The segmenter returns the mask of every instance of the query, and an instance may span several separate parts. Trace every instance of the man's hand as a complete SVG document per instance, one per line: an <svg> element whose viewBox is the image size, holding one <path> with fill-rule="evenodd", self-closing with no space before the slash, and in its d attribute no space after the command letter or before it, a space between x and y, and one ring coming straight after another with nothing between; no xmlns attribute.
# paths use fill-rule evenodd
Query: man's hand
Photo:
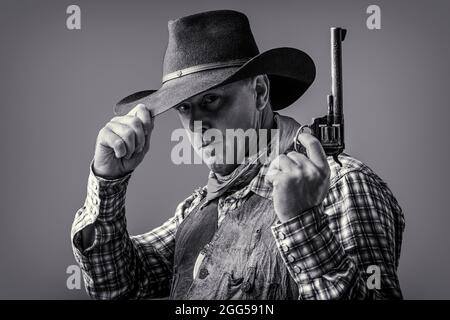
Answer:
<svg viewBox="0 0 450 320"><path fill-rule="evenodd" d="M321 204L329 189L330 183L330 170L325 153L318 139L307 133L302 133L298 137L300 143L306 148L307 156L294 151L289 152L287 155L283 154L274 159L270 165L266 178L273 186L273 202L275 211L282 223L317 205Z"/></svg>
<svg viewBox="0 0 450 320"><path fill-rule="evenodd" d="M96 143L93 167L94 174L107 179L114 179L119 178L134 170L142 161L149 148L150 139L153 128L153 120L150 112L143 104L139 104L126 115L112 118L99 132Z"/></svg>

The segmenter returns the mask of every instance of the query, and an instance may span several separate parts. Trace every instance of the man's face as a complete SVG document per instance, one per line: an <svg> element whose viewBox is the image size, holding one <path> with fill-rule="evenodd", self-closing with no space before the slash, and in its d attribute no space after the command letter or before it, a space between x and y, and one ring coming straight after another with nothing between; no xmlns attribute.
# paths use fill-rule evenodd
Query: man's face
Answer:
<svg viewBox="0 0 450 320"><path fill-rule="evenodd" d="M203 159L209 168L214 172L223 175L231 173L237 166L245 155L247 146L256 141L242 141L246 139L235 139L227 138L226 129L241 129L245 131L256 128L258 121L258 112L256 108L255 90L253 89L251 79L245 79L210 90L190 98L176 106L176 108L183 126L188 133L192 145L195 150ZM230 162L230 156L234 159Z"/></svg>

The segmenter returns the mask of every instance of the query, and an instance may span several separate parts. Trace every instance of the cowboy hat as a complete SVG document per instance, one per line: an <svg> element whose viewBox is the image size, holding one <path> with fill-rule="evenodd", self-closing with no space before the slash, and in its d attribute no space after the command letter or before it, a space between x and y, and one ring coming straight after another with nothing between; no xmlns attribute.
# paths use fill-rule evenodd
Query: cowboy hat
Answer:
<svg viewBox="0 0 450 320"><path fill-rule="evenodd" d="M260 53L251 31L248 19L245 14L230 10L220 10L200 13L180 18L168 22L169 38L163 64L162 86L157 90L147 90L134 93L124 98L117 103L114 109L115 115L123 115L127 113L138 103L142 103L150 110L153 117L166 111L187 99L205 91L236 81L261 74L266 74L270 82L270 99L273 110L277 110L287 107L298 99L314 81L315 75L315 66L313 60L303 51L293 48L283 47L273 49Z"/></svg>

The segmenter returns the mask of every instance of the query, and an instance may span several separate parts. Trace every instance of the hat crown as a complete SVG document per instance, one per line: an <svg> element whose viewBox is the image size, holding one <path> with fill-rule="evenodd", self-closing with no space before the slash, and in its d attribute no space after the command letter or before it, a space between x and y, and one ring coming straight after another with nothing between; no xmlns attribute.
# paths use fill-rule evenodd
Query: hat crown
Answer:
<svg viewBox="0 0 450 320"><path fill-rule="evenodd" d="M259 51L250 28L248 18L242 13L230 10L219 10L215 11L204 12L169 21L168 23L169 39L164 59L163 68L163 76L177 71L196 66L213 63L224 62L253 57L259 54Z"/></svg>

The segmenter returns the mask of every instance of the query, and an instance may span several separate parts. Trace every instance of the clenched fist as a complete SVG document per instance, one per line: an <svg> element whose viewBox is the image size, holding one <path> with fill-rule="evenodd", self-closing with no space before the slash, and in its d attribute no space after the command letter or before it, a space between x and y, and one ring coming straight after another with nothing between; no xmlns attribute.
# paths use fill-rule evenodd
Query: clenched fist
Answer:
<svg viewBox="0 0 450 320"><path fill-rule="evenodd" d="M330 170L325 153L318 139L307 133L303 133L298 136L299 142L306 148L307 156L294 151L280 155L271 162L265 179L272 183L273 189L273 201L275 212L282 223L322 203L329 189L330 183Z"/></svg>
<svg viewBox="0 0 450 320"><path fill-rule="evenodd" d="M142 161L149 148L150 139L153 128L153 120L150 112L143 104L139 104L126 115L115 117L102 128L99 132L96 143L93 165L93 170L95 174L103 178L110 179L114 179L119 178L134 170Z"/></svg>

